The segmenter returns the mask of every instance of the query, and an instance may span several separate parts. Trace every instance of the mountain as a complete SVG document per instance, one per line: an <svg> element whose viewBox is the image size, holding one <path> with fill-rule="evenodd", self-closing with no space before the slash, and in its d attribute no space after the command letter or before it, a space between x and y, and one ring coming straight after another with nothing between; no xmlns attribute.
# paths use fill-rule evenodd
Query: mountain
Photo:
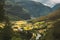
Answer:
<svg viewBox="0 0 60 40"><path fill-rule="evenodd" d="M31 22L35 22L46 21L46 22L50 21L54 22L53 21L57 22L55 21L60 21L60 8L52 12L46 16L42 16L38 18L30 20L28 21Z"/></svg>
<svg viewBox="0 0 60 40"><path fill-rule="evenodd" d="M59 7L60 9L60 3L58 4L56 4L53 8L52 7L53 11L58 9Z"/></svg>
<svg viewBox="0 0 60 40"><path fill-rule="evenodd" d="M8 17L10 21L13 21L24 20L19 17L11 14L6 15L8 14L5 15L8 16Z"/></svg>
<svg viewBox="0 0 60 40"><path fill-rule="evenodd" d="M45 6L39 2L29 1L23 1L19 2L16 2L16 4L8 6L7 4L6 9L8 9L7 12L8 13L12 14L19 17L23 18L27 17L27 16L34 17L38 17L46 15L48 15L52 10L50 7L46 6ZM26 12L26 10L28 12L27 14ZM29 19L31 18L27 18L25 19ZM26 14L28 15L26 16L25 13ZM25 11L25 12L21 12L24 11ZM22 7L22 11L21 9ZM13 7L10 7L11 6ZM10 9L9 10L9 8L10 8Z"/></svg>
<svg viewBox="0 0 60 40"><path fill-rule="evenodd" d="M43 16L48 14L48 13L52 11L50 7L45 6L39 2L29 1L20 1L22 2L18 2L15 4L20 5L29 11L30 15L34 16L35 17Z"/></svg>
<svg viewBox="0 0 60 40"><path fill-rule="evenodd" d="M6 13L14 16L15 18L15 16L19 18L27 20L28 19L30 19L30 15L22 9L24 8L22 7L17 5L11 6L13 5L6 5L5 8Z"/></svg>
<svg viewBox="0 0 60 40"><path fill-rule="evenodd" d="M40 3L41 2L28 1L19 1L14 4L13 2L13 4L5 5L6 10L8 14L10 14L14 16L17 16L18 17L26 20L27 19L35 18L48 15L49 14L53 11L57 10L60 6L60 4L56 4L53 8L51 8ZM10 2L12 3L11 0Z"/></svg>

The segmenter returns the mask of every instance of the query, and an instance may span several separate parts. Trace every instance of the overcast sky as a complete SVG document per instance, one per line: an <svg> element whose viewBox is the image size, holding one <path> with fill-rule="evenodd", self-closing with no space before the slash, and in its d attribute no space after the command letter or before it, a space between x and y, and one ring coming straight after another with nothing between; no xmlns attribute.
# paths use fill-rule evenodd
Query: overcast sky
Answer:
<svg viewBox="0 0 60 40"><path fill-rule="evenodd" d="M54 7L54 5L57 5L55 4L60 3L60 0L31 0L34 1L39 2L45 5L50 7Z"/></svg>
<svg viewBox="0 0 60 40"><path fill-rule="evenodd" d="M53 7L55 6L53 5L57 5L55 4L60 3L60 0L31 0L34 1L39 2L43 4L52 8ZM17 1L32 1L30 0L14 0Z"/></svg>

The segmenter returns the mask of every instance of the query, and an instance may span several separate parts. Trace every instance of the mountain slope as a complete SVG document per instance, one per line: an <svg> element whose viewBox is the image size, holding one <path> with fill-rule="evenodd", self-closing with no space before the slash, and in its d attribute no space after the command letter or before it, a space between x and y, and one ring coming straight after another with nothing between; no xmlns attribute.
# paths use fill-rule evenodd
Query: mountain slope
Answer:
<svg viewBox="0 0 60 40"><path fill-rule="evenodd" d="M17 3L13 5L15 6L11 5L13 6L9 9L7 8L9 7L5 8L9 10L6 10L11 14L13 14L17 16L19 16L21 12L20 7L21 7L27 10L29 15L34 17L38 17L46 15L50 12L52 11L50 7L45 6L39 2L29 1L22 1L20 2L15 2ZM22 14L23 14L23 13L22 12Z"/></svg>
<svg viewBox="0 0 60 40"><path fill-rule="evenodd" d="M60 9L60 3L58 4L56 4L53 8L52 7L53 11L58 9L59 7Z"/></svg>
<svg viewBox="0 0 60 40"><path fill-rule="evenodd" d="M24 12L23 7L14 5L13 7L6 7L6 12L9 14L13 15L22 19L26 19L24 20L30 19L30 15L25 11Z"/></svg>
<svg viewBox="0 0 60 40"><path fill-rule="evenodd" d="M14 15L20 18L25 19L30 19L32 16L33 18L36 17L34 18L38 17L45 16L49 14L53 11L59 8L60 6L60 4L55 5L53 8L51 8L47 6L45 6L39 2L29 1L23 1L19 2L14 3L16 4L10 5L6 5L7 13L10 13L8 14Z"/></svg>
<svg viewBox="0 0 60 40"><path fill-rule="evenodd" d="M29 1L26 1L22 2L18 2L15 4L20 5L29 11L29 13L35 17L37 17L41 16L46 15L50 12L52 11L50 7L45 6L39 2Z"/></svg>

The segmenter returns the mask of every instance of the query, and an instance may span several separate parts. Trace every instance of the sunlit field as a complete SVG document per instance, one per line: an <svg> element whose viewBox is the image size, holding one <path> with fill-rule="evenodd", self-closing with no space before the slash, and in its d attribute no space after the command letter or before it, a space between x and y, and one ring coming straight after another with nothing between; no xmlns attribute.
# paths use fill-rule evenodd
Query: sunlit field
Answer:
<svg viewBox="0 0 60 40"><path fill-rule="evenodd" d="M35 22L35 23L30 23L24 20L24 21L11 21L11 27L13 32L12 40L37 40L37 39L40 39L43 40L45 36L45 37L49 30L51 30L53 28L53 25L55 21L54 22L49 22L50 21L46 22L47 21ZM1 25L0 26L2 29L4 29L4 27L5 26L4 23L1 23ZM30 38L25 38L25 37L28 37L28 35L31 35L31 37ZM21 35L20 32L24 32ZM38 35L40 35L39 37ZM26 33L24 34L24 33ZM26 35L26 36L25 36ZM24 39L23 39L24 38Z"/></svg>

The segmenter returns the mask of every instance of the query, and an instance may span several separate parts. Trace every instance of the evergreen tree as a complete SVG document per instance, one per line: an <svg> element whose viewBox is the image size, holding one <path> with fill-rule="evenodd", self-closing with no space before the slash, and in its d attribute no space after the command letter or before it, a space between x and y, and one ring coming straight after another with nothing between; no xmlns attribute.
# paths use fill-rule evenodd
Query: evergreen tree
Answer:
<svg viewBox="0 0 60 40"><path fill-rule="evenodd" d="M0 22L5 22L5 25L3 29L0 29L0 35L1 33L0 38L0 40L10 40L11 38L11 32L12 34L11 30L11 26L10 23L8 19L9 18L5 16L5 9L4 11L5 0L0 0Z"/></svg>
<svg viewBox="0 0 60 40"><path fill-rule="evenodd" d="M6 20L5 19L5 14L4 11L5 13L4 8L4 4L5 0L0 0L0 21Z"/></svg>

